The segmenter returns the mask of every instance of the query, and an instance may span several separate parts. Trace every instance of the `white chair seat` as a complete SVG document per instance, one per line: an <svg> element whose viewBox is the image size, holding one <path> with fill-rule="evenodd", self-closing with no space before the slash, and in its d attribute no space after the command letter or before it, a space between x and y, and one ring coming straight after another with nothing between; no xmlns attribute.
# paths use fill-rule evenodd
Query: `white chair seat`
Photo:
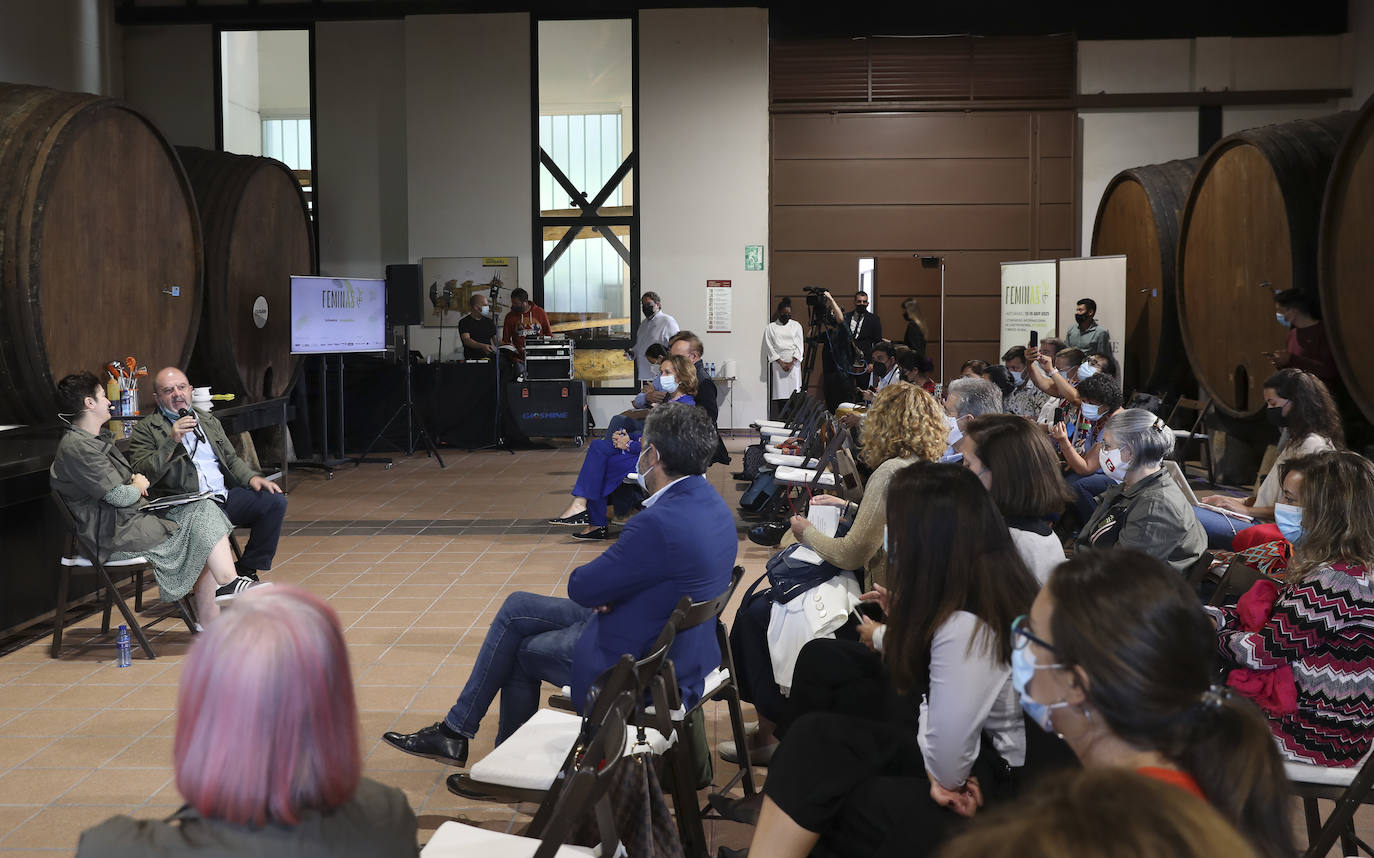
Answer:
<svg viewBox="0 0 1374 858"><path fill-rule="evenodd" d="M469 774L474 781L513 788L533 790L546 790L550 788L578 736L582 720L578 714L557 710L540 709L535 715L489 754L471 766ZM646 740L654 754L663 754L671 745L671 741L655 730L646 730ZM637 741L636 731L630 729L626 737L626 753L633 749Z"/></svg>
<svg viewBox="0 0 1374 858"><path fill-rule="evenodd" d="M1331 786L1342 788L1349 787L1360 770L1360 765L1348 767L1327 767L1290 761L1284 761L1284 770L1289 780L1296 784Z"/></svg>
<svg viewBox="0 0 1374 858"><path fill-rule="evenodd" d="M783 427L765 427L760 430L761 436L766 439L783 437L781 438L794 437L797 433L793 430Z"/></svg>
<svg viewBox="0 0 1374 858"><path fill-rule="evenodd" d="M765 428L783 428L787 425L784 421L768 420L759 420L752 424L754 428L762 429Z"/></svg>
<svg viewBox="0 0 1374 858"><path fill-rule="evenodd" d="M766 452L764 458L766 464L774 466L783 466L803 468L815 468L818 463L817 459L804 457L799 455Z"/></svg>
<svg viewBox="0 0 1374 858"><path fill-rule="evenodd" d="M811 484L815 479L818 471L785 466L779 466L773 476L776 482L796 485ZM834 486L836 481L833 473L825 472L820 475L819 484L823 486Z"/></svg>
<svg viewBox="0 0 1374 858"><path fill-rule="evenodd" d="M1204 433L1192 433L1188 430L1184 429L1171 429L1172 432L1176 438L1189 438L1197 440L1207 439L1209 436Z"/></svg>
<svg viewBox="0 0 1374 858"><path fill-rule="evenodd" d="M541 844L539 840L473 826L453 821L447 821L440 825L428 843L420 852L421 858L472 858L477 855L486 858L531 858ZM561 858L568 858L599 855L599 848L593 848L565 845L554 853Z"/></svg>
<svg viewBox="0 0 1374 858"><path fill-rule="evenodd" d="M142 556L127 559L107 561L104 565L107 569L143 565L149 562ZM88 568L93 566L92 562L86 557L78 555L70 557L61 557L61 565L71 567L84 567Z"/></svg>
<svg viewBox="0 0 1374 858"><path fill-rule="evenodd" d="M708 697L713 693L721 688L724 683L729 680L730 674L728 670L721 667L717 667L710 672L705 678L703 688L702 698Z"/></svg>

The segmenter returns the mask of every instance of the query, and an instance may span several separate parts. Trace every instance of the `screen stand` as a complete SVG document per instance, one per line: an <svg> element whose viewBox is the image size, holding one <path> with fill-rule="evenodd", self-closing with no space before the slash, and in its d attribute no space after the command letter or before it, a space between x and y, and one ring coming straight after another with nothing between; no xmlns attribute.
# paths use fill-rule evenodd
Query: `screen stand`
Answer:
<svg viewBox="0 0 1374 858"><path fill-rule="evenodd" d="M319 455L311 459L291 461L290 467L324 471L327 479L332 479L334 469L348 461L343 458L332 458L329 454L329 411L327 375L327 355L320 355L319 385L321 446ZM339 392L342 401L342 385Z"/></svg>
<svg viewBox="0 0 1374 858"><path fill-rule="evenodd" d="M404 379L404 400L365 448L361 456L354 460L355 466L367 461L378 461L367 458L374 448L402 413L406 414L407 457L415 453L417 436L424 445L428 456L432 456L442 470L446 466L430 434L422 416L415 411L413 398L412 373L408 335L409 325L404 330L398 350L402 354Z"/></svg>

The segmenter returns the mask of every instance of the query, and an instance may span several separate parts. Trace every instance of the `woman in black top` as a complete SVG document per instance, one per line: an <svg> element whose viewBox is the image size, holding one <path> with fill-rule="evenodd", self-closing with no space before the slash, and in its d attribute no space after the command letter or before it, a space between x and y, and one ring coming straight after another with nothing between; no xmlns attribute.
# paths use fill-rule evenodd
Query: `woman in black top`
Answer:
<svg viewBox="0 0 1374 858"><path fill-rule="evenodd" d="M903 338L903 343L920 357L924 358L926 353L927 341L924 322L920 319L920 310L918 301L912 297L903 301L903 316L908 321Z"/></svg>

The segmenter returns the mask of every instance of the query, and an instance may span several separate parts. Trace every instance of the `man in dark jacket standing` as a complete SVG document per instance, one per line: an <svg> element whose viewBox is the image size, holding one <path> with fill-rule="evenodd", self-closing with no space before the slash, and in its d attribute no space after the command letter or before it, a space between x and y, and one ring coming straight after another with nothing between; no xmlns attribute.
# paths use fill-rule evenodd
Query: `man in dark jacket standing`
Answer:
<svg viewBox="0 0 1374 858"><path fill-rule="evenodd" d="M154 397L159 409L138 422L130 438L128 457L135 471L147 477L151 484L150 497L209 491L233 525L251 527L251 536L236 566L240 575L257 580L257 572L269 570L278 545L287 503L281 488L254 471L235 451L219 421L208 412L191 406L192 388L185 374L175 367L162 369L155 378Z"/></svg>

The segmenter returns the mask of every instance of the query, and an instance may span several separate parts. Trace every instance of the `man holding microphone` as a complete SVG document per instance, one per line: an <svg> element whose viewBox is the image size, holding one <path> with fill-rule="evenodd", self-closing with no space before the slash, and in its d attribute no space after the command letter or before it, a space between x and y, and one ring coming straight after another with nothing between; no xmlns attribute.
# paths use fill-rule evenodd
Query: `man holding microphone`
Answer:
<svg viewBox="0 0 1374 858"><path fill-rule="evenodd" d="M128 455L132 468L151 482L150 497L209 491L233 525L251 527L251 536L236 567L242 576L257 580L257 572L269 570L278 544L287 503L281 488L254 471L235 451L219 421L208 412L191 406L192 387L184 374L173 366L159 371L154 381L154 396L158 409L140 420L131 434Z"/></svg>

